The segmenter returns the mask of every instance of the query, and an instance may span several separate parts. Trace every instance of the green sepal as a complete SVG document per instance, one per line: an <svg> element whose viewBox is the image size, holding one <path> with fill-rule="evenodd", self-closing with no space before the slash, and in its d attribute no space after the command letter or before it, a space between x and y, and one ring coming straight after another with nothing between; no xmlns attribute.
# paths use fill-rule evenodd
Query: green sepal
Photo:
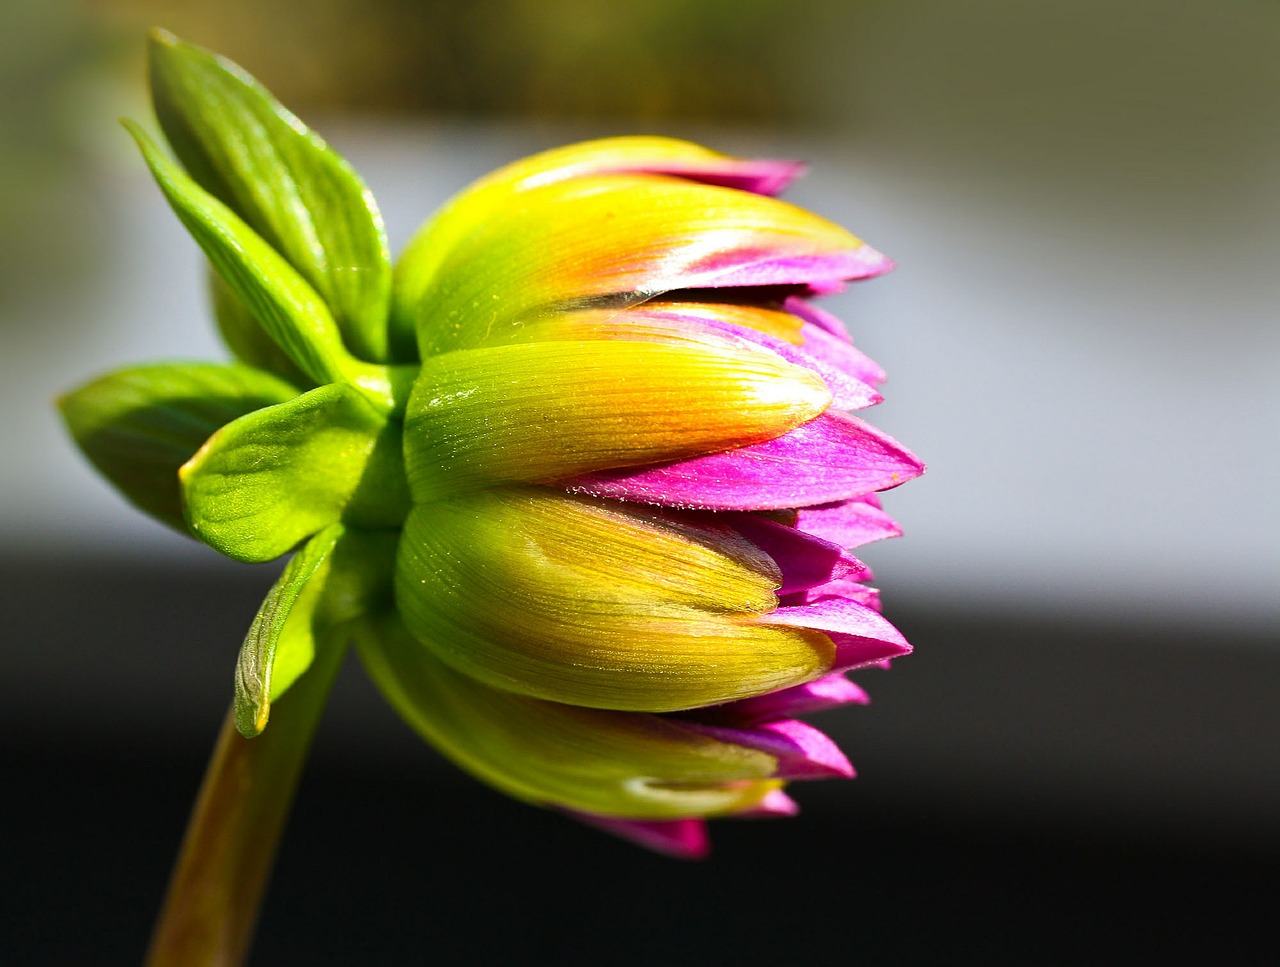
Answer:
<svg viewBox="0 0 1280 967"><path fill-rule="evenodd" d="M137 507L171 527L185 532L178 471L210 436L222 426L256 410L285 402L297 395L297 388L260 370L237 364L187 363L158 363L122 369L96 379L61 397L59 408L76 442L95 467Z"/></svg>
<svg viewBox="0 0 1280 967"><path fill-rule="evenodd" d="M281 253L327 302L354 353L370 361L387 360L387 317L391 285L390 253L382 219L372 195L352 167L238 65L160 30L153 31L149 43L150 84L157 120L178 158L197 182L227 205Z"/></svg>
<svg viewBox="0 0 1280 967"><path fill-rule="evenodd" d="M235 682L235 717L237 730L246 737L257 736L267 725L271 706L310 668L320 643L351 620L392 606L391 575L398 535L389 531L362 531L334 523L311 538L290 561L261 606L242 645L237 662Z"/></svg>
<svg viewBox="0 0 1280 967"><path fill-rule="evenodd" d="M339 520L368 528L397 527L407 514L408 496L401 453L402 426L353 386L338 383L321 386L283 404L244 416L217 431L180 471L188 526L199 539L230 558L259 563L281 556L310 535Z"/></svg>
<svg viewBox="0 0 1280 967"><path fill-rule="evenodd" d="M267 724L272 696L273 675L280 639L289 619L295 616L295 607L311 579L328 560L343 529L341 524L334 524L318 533L295 554L266 596L241 646L236 665L234 711L237 730L248 738L260 733ZM306 620L314 610L318 595L312 593L303 607L296 609L298 619ZM303 667L309 665L314 649L303 659ZM294 636L295 651L299 639Z"/></svg>
<svg viewBox="0 0 1280 967"><path fill-rule="evenodd" d="M209 266L207 277L210 300L216 324L224 343L236 358L252 366L275 374L302 388L313 388L315 383L297 368L272 339L242 301L213 267Z"/></svg>
<svg viewBox="0 0 1280 967"><path fill-rule="evenodd" d="M177 215L227 283L293 363L318 384L352 376L368 367L351 357L345 347L334 318L317 292L278 252L223 203L202 188L175 164L138 125L126 119L123 123L137 143L158 184Z"/></svg>

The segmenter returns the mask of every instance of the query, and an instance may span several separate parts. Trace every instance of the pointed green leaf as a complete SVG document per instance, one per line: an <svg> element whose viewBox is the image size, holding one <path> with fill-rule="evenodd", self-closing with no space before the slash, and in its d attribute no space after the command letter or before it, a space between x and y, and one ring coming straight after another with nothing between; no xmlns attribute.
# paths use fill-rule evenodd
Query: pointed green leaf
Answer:
<svg viewBox="0 0 1280 967"><path fill-rule="evenodd" d="M248 366L199 363L171 363L132 367L103 376L67 394L59 402L61 412L78 445L97 469L140 509L169 525L185 532L178 473L180 468L217 429L245 414L292 399L298 390L281 380Z"/></svg>
<svg viewBox="0 0 1280 967"><path fill-rule="evenodd" d="M248 562L266 561L284 554L300 541L340 519L366 527L395 527L407 513L408 497L401 454L402 426L375 406L364 393L347 384L327 384L282 404L242 417L213 435L180 472L189 527L199 539L229 557Z"/></svg>
<svg viewBox="0 0 1280 967"><path fill-rule="evenodd" d="M371 194L349 164L273 98L267 90L234 63L156 30L150 42L150 84L157 118L175 153L196 181L230 207L274 247L315 287L331 308L355 354L370 360L385 361L391 272L388 245L381 217Z"/></svg>
<svg viewBox="0 0 1280 967"><path fill-rule="evenodd" d="M252 366L275 374L300 387L312 388L315 384L292 363L217 271L210 266L207 275L210 299L216 324L225 344L235 357Z"/></svg>
<svg viewBox="0 0 1280 967"><path fill-rule="evenodd" d="M157 182L179 218L231 288L289 358L317 383L329 382L354 373L363 368L347 351L331 313L316 291L277 252L223 203L203 189L175 164L138 125L125 120L125 126L134 137Z"/></svg>
<svg viewBox="0 0 1280 967"><path fill-rule="evenodd" d="M317 534L294 556L265 599L241 647L236 670L235 712L237 729L248 738L260 733L267 724L271 707L312 664L319 644L328 634L353 619L392 607L391 576L398 534L388 531L361 531L334 524Z"/></svg>

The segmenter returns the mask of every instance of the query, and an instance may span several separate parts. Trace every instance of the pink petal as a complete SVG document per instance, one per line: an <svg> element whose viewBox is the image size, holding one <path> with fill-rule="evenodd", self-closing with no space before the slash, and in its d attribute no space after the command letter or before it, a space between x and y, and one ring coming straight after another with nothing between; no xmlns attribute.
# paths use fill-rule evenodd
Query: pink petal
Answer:
<svg viewBox="0 0 1280 967"><path fill-rule="evenodd" d="M847 411L860 409L883 402L883 396L869 383L850 373L844 366L811 354L807 350L756 329L709 317L702 311L686 312L678 304L659 307L642 306L616 317L613 321L622 320L622 327L608 330L610 338L631 338L647 341L668 336L686 341L691 335L704 334L717 342L725 340L737 348L762 348L774 353L788 362L811 371L823 379L832 395L832 407Z"/></svg>
<svg viewBox="0 0 1280 967"><path fill-rule="evenodd" d="M789 606L812 604L824 598L835 596L842 597L878 612L882 610L879 590L858 582L843 579L839 579L825 584L816 586L782 598L782 604Z"/></svg>
<svg viewBox="0 0 1280 967"><path fill-rule="evenodd" d="M793 508L844 500L873 491L893 488L922 473L925 465L892 438L851 415L829 410L817 418L776 439L728 451L634 470L605 471L573 478L565 484L570 490L609 498L711 510L759 510Z"/></svg>
<svg viewBox="0 0 1280 967"><path fill-rule="evenodd" d="M841 287L844 282L874 277L892 270L893 264L889 258L866 244L857 248L840 252L799 256L779 256L748 259L741 250L722 253L691 267L682 288L718 288L748 286L806 285L816 291L830 291L832 286Z"/></svg>
<svg viewBox="0 0 1280 967"><path fill-rule="evenodd" d="M841 674L834 674L800 685L790 687L769 694L697 710L696 715L698 721L708 724L748 727L767 722L794 717L848 704L868 704L869 698L864 691ZM682 716L694 714L686 712Z"/></svg>
<svg viewBox="0 0 1280 967"><path fill-rule="evenodd" d="M807 166L804 162L774 159L746 159L724 158L701 161L689 160L682 161L674 160L653 163L640 167L630 167L606 170L620 173L631 172L666 175L706 184L716 185L771 196L779 194L806 171Z"/></svg>
<svg viewBox="0 0 1280 967"><path fill-rule="evenodd" d="M786 719L767 723L748 729L703 724L697 722L681 721L681 725L721 741L761 751L774 757L778 762L773 778L794 779L850 778L855 774L850 763L832 740L816 728L798 720Z"/></svg>
<svg viewBox="0 0 1280 967"><path fill-rule="evenodd" d="M828 633L837 647L833 670L846 670L909 654L912 648L898 630L874 610L843 597L831 596L801 606L785 606L754 619L761 623L816 629Z"/></svg>
<svg viewBox="0 0 1280 967"><path fill-rule="evenodd" d="M790 296L783 302L783 308L788 312L809 323L846 343L851 343L852 339L842 321L832 314L814 305L807 299L797 296Z"/></svg>
<svg viewBox="0 0 1280 967"><path fill-rule="evenodd" d="M597 814L566 810L566 814L579 821L652 850L675 858L694 860L704 859L710 853L710 841L704 820L695 818L671 820L631 820Z"/></svg>
<svg viewBox="0 0 1280 967"><path fill-rule="evenodd" d="M872 386L878 386L886 380L886 373L880 366L860 351L846 338L841 338L810 322L802 324L801 334L805 351L815 358Z"/></svg>
<svg viewBox="0 0 1280 967"><path fill-rule="evenodd" d="M832 314L814 305L806 299L798 296L790 296L784 302L783 308L803 321L802 333L807 350L872 385L878 385L886 379L885 371L872 360L854 347L850 336L843 322Z"/></svg>
<svg viewBox="0 0 1280 967"><path fill-rule="evenodd" d="M777 564L782 573L782 585L777 593L783 595L825 584L838 579L860 580L867 574L868 570L864 564L842 550L840 546L760 516L743 514L726 521L736 530L771 557Z"/></svg>
<svg viewBox="0 0 1280 967"><path fill-rule="evenodd" d="M912 649L910 645L894 646L872 639L867 639L857 635L832 632L827 633L836 646L836 659L833 667L845 670L854 670L871 666L888 668L881 662L910 653Z"/></svg>
<svg viewBox="0 0 1280 967"><path fill-rule="evenodd" d="M799 812L799 806L783 789L774 789L767 793L763 799L753 807L733 814L733 818L782 818L796 816Z"/></svg>
<svg viewBox="0 0 1280 967"><path fill-rule="evenodd" d="M869 383L842 365L837 365L819 356L762 332L726 323L719 324L703 320L698 327L735 336L753 345L768 349L794 365L810 370L822 378L832 394L832 407L848 411L865 408L883 402L884 397Z"/></svg>
<svg viewBox="0 0 1280 967"><path fill-rule="evenodd" d="M877 506L873 506L864 496L850 500L802 508L798 512L796 528L847 548L857 547L874 541L901 536L902 531L897 522Z"/></svg>

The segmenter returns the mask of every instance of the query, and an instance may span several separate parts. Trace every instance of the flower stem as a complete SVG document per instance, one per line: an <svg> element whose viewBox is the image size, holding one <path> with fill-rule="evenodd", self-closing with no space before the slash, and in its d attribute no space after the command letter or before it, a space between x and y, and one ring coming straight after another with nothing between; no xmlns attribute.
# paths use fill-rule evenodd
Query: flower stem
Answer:
<svg viewBox="0 0 1280 967"><path fill-rule="evenodd" d="M314 664L273 707L269 727L259 736L246 740L235 729L233 711L225 719L193 810L145 961L147 967L230 967L244 963L261 901L310 743L346 647L332 641L318 647Z"/></svg>

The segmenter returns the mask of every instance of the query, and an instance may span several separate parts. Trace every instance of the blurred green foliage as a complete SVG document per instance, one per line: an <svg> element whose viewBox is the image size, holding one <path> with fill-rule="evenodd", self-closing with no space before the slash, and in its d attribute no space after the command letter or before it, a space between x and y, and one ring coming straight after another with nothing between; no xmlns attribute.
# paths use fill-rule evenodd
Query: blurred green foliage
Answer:
<svg viewBox="0 0 1280 967"><path fill-rule="evenodd" d="M759 121L793 117L800 102L782 79L808 29L806 0L788 4L770 0L637 0L621 4L596 0L313 0L302 6L292 0L225 0L216 4L186 0L104 0L99 6L119 24L156 24L247 65L288 103L307 108L350 108L379 111L567 117L705 118ZM817 6L850 6L848 1Z"/></svg>
<svg viewBox="0 0 1280 967"><path fill-rule="evenodd" d="M50 279L106 242L93 236L106 155L134 164L111 120L121 113L143 118L145 29L158 25L242 63L305 118L341 113L533 120L604 121L611 130L679 133L708 120L764 128L787 127L869 147L929 178L988 183L998 196L1020 183L1035 199L1062 199L1062 215L1077 214L1080 200L1165 211L1175 220L1193 221L1232 206L1253 235L1274 223L1274 207L1257 193L1274 168L1280 100L1280 2L1265 0L1079 0L1058 4L1019 0L323 0L0 0L0 302L14 285Z"/></svg>
<svg viewBox="0 0 1280 967"><path fill-rule="evenodd" d="M21 285L51 277L77 258L80 234L72 229L78 214L82 232L91 219L85 217L86 196L81 189L84 173L83 137L74 122L86 72L96 63L98 50L94 33L76 5L62 0L6 0L0 3L0 302Z"/></svg>
<svg viewBox="0 0 1280 967"><path fill-rule="evenodd" d="M347 0L99 0L0 0L0 303L94 262L103 185L123 147L112 122L120 114L144 116L144 31L157 25L243 64L304 117L335 113L560 119L612 119L638 129L662 128L667 121L726 121L759 126L801 120L808 108L805 52L812 10L854 9L849 0L686 0Z"/></svg>

